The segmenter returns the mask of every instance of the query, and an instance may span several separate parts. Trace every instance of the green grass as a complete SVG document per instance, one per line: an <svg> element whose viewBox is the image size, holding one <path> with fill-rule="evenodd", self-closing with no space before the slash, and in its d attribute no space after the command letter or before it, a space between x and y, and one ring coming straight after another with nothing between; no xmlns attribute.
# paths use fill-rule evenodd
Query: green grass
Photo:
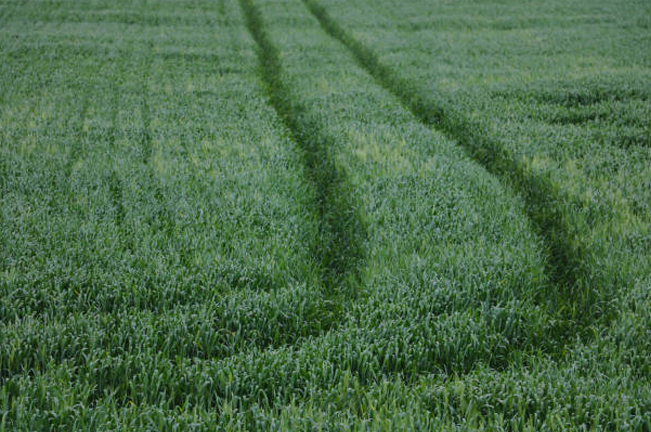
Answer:
<svg viewBox="0 0 651 432"><path fill-rule="evenodd" d="M17 1L0 2L0 430L651 430L651 171L649 77L651 35L646 2L500 2L276 0Z"/></svg>

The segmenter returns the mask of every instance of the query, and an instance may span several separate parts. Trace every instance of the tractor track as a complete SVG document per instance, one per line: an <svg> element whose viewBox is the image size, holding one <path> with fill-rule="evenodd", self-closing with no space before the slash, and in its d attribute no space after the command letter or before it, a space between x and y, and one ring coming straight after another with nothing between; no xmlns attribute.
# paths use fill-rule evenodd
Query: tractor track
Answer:
<svg viewBox="0 0 651 432"><path fill-rule="evenodd" d="M261 14L251 0L239 0L248 29L258 48L257 53L260 66L259 73L271 105L278 115L292 140L299 148L308 173L309 181L316 192L317 212L319 217L322 242L313 246L314 254L322 270L322 281L326 298L333 301L334 320L339 321L345 311L347 302L355 297L358 291L360 262L364 259L361 243L365 235L365 228L360 220L354 200L350 192L350 187L344 173L336 167L328 150L334 141L317 123L308 119L303 115L305 111L283 78L283 72L277 48L270 41L264 29Z"/></svg>
<svg viewBox="0 0 651 432"><path fill-rule="evenodd" d="M590 332L587 328L595 319L611 320L613 313L608 307L609 299L606 294L611 290L594 287L599 282L594 280L584 261L589 252L576 240L579 236L563 218L556 206L558 202L573 206L581 206L585 204L571 202L559 192L549 179L531 172L505 150L503 146L480 126L444 102L422 96L416 85L401 77L390 67L382 63L374 51L356 39L334 20L323 7L312 0L301 0L328 35L342 44L352 55L360 66L372 76L378 84L395 96L421 123L438 131L459 144L470 158L500 180L504 186L513 190L524 199L526 212L535 230L544 242L547 253L547 271L553 285L557 287L557 297L554 301L561 314L563 339L574 338L577 328Z"/></svg>

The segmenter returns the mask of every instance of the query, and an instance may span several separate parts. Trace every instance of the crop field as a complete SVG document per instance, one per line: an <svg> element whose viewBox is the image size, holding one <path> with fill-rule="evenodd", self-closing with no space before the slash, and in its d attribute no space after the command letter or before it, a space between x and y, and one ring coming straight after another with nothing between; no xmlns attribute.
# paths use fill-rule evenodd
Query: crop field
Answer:
<svg viewBox="0 0 651 432"><path fill-rule="evenodd" d="M576 430L651 431L651 2L645 0L0 0L0 431L211 431L218 430L377 431L428 430L493 431Z"/></svg>

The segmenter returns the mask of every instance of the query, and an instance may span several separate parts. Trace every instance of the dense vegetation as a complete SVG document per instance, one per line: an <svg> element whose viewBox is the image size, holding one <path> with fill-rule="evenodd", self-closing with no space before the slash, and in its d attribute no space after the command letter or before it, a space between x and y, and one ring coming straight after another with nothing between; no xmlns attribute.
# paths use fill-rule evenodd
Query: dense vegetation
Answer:
<svg viewBox="0 0 651 432"><path fill-rule="evenodd" d="M0 1L0 430L257 430L651 430L651 54L651 5L643 0L562 2L373 0L121 0Z"/></svg>

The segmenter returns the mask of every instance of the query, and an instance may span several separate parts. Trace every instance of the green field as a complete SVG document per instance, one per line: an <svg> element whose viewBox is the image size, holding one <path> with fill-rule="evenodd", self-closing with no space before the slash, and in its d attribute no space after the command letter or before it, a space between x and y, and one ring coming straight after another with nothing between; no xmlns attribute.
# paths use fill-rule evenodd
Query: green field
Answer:
<svg viewBox="0 0 651 432"><path fill-rule="evenodd" d="M651 431L651 3L647 0L119 0L0 0L0 431L427 430L576 430Z"/></svg>

